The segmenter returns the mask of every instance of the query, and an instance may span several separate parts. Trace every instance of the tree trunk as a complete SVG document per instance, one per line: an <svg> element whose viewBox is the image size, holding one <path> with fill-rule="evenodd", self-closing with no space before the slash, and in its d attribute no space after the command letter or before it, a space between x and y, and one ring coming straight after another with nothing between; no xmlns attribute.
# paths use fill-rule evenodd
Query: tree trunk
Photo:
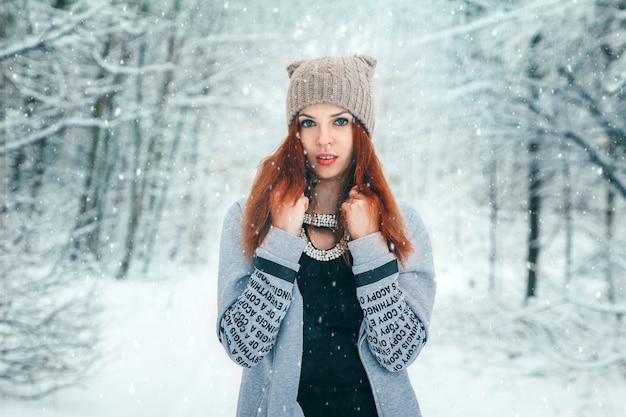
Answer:
<svg viewBox="0 0 626 417"><path fill-rule="evenodd" d="M538 279L538 262L540 251L540 245L539 241L540 231L541 189L542 185L540 155L540 140L536 138L528 144L529 169L528 184L528 207L529 225L527 267L527 281L526 300L536 295ZM545 76L544 72L537 63L531 63L528 69L527 75L531 81L531 95L533 102L537 102L541 94L541 89L533 83L542 80ZM541 33L537 33L531 40L531 50L535 48L545 39Z"/></svg>
<svg viewBox="0 0 626 417"><path fill-rule="evenodd" d="M495 271L497 260L497 239L498 217L497 185L497 162L494 156L492 157L489 166L489 192L490 214L490 243L489 266L490 264L489 273L489 289L492 293L495 289Z"/></svg>
<svg viewBox="0 0 626 417"><path fill-rule="evenodd" d="M568 290L571 282L572 270L573 230L572 207L572 189L571 184L569 158L565 153L563 159L562 173L564 181L563 190L563 202L562 213L565 225L565 241L564 256L565 260L564 271L564 290Z"/></svg>
<svg viewBox="0 0 626 417"><path fill-rule="evenodd" d="M101 203L99 183L101 176L102 165L105 161L108 150L109 135L97 126L89 128L91 140L86 160L84 185L82 194L80 198L80 205L73 236L74 250L70 259L75 260L80 257L83 250L98 256L99 246L99 228L97 223L102 220L98 216L99 211L98 207ZM92 110L92 118L101 119L112 105L112 93L103 93L96 101ZM113 36L111 34L104 46L103 54L104 58L109 54L114 42ZM99 78L105 77L105 73L101 71Z"/></svg>
<svg viewBox="0 0 626 417"><path fill-rule="evenodd" d="M133 163L130 203L130 211L126 237L125 239L124 252L120 266L116 274L116 279L121 279L126 278L130 266L134 251L137 233L140 223L140 219L142 211L142 204L145 187L145 179L146 171L143 172L143 179L138 176L141 171L141 151L143 139L142 125L140 118L136 118L133 123L134 144ZM140 108L143 103L143 75L139 73L136 80L136 103ZM146 45L144 41L139 47L138 62L138 67L142 68L145 62ZM142 9L143 13L148 11L148 7L146 3Z"/></svg>
<svg viewBox="0 0 626 417"><path fill-rule="evenodd" d="M146 232L147 240L147 244L144 261L143 271L147 273L152 258L155 244L158 237L158 232L163 208L167 195L168 185L164 183L160 185L155 183L152 188L156 190L162 188L157 199L153 197L150 201L150 210L153 214L150 230ZM161 136L153 135L149 143L151 160L150 163L154 170L161 165L163 157L163 146L165 146L165 142ZM159 105L160 112L163 113L168 109L168 97L171 93L175 74L173 70L166 71L164 82L162 86ZM168 54L166 62L176 64L178 58L177 54L178 48L177 32L175 30L169 37L167 50ZM179 134L182 130L182 122L183 116L179 114L179 121L177 128L174 132L176 136L173 140L172 148L169 155L171 163L174 163L180 138ZM173 7L174 15L174 20L179 16L181 9L180 0L175 0ZM146 180L150 177L146 176ZM160 119L161 115L157 118Z"/></svg>
<svg viewBox="0 0 626 417"><path fill-rule="evenodd" d="M607 295L610 303L616 303L615 288L613 274L613 261L612 257L613 253L612 242L614 222L615 200L616 195L614 189L610 183L607 186L606 206L605 215L605 221L606 257L606 266ZM615 138L609 136L608 140L607 155L612 162L615 158Z"/></svg>
<svg viewBox="0 0 626 417"><path fill-rule="evenodd" d="M539 242L540 232L540 221L541 199L540 191L541 187L541 170L539 156L540 145L538 141L534 141L529 144L528 150L530 159L529 180L529 186L528 190L529 198L528 203L529 225L527 266L528 272L526 298L527 299L536 295L538 279L538 261L540 253L540 246Z"/></svg>

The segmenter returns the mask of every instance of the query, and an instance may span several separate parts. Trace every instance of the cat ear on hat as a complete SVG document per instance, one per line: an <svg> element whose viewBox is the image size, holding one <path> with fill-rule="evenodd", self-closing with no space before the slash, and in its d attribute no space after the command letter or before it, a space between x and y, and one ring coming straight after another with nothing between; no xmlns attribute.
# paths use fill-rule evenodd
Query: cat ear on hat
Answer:
<svg viewBox="0 0 626 417"><path fill-rule="evenodd" d="M286 67L289 77L290 78L291 78L296 69L303 63L306 61L300 60L300 61L296 61L288 65L287 68Z"/></svg>
<svg viewBox="0 0 626 417"><path fill-rule="evenodd" d="M374 71L377 63L376 59L370 56L366 55L357 55L357 58L366 65L367 65L368 69L368 76L371 77L374 75Z"/></svg>

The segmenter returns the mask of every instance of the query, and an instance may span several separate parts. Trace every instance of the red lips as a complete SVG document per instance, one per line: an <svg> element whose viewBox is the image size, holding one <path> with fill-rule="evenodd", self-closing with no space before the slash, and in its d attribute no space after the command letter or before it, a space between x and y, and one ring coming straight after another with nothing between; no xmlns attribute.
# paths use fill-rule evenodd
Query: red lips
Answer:
<svg viewBox="0 0 626 417"><path fill-rule="evenodd" d="M329 154L320 154L316 156L316 160L319 165L326 166L332 165L337 159L337 156Z"/></svg>

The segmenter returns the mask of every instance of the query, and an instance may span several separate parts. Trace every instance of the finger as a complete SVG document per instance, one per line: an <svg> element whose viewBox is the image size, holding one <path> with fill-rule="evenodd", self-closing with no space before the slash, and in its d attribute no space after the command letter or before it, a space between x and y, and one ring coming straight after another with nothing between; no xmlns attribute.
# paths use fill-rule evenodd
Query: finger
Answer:
<svg viewBox="0 0 626 417"><path fill-rule="evenodd" d="M347 218L347 212L349 211L349 207L351 203L348 201L344 201L346 202L342 203L340 211L340 214L344 220L345 219Z"/></svg>

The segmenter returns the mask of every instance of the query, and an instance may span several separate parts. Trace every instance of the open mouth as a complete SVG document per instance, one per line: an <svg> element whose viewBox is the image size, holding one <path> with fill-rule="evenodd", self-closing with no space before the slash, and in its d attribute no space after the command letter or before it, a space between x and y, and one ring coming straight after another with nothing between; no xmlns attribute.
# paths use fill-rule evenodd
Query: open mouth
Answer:
<svg viewBox="0 0 626 417"><path fill-rule="evenodd" d="M333 164L337 159L337 156L328 154L321 154L316 156L316 160L319 165L326 166Z"/></svg>

